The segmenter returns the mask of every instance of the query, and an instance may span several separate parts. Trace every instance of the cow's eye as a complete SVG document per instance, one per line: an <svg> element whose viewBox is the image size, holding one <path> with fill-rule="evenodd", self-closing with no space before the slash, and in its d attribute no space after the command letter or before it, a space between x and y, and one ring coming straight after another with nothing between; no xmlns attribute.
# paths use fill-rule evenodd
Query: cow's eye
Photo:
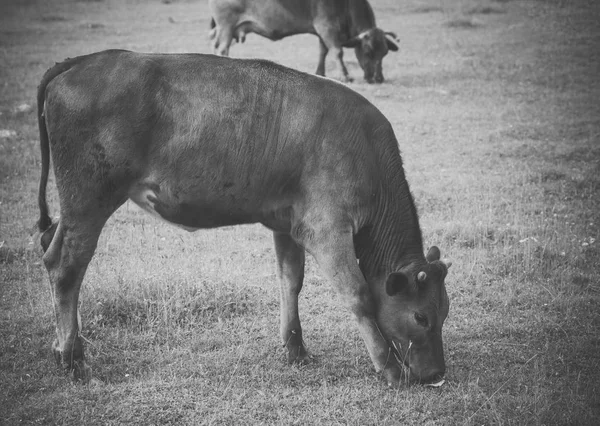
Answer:
<svg viewBox="0 0 600 426"><path fill-rule="evenodd" d="M426 316L422 314L418 313L415 313L414 316L416 321L420 326L424 327L428 327L428 320Z"/></svg>

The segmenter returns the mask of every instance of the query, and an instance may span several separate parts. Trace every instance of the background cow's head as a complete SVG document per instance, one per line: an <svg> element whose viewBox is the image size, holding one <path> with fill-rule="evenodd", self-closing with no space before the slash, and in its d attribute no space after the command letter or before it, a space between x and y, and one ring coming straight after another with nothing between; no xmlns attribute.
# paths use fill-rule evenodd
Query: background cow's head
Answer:
<svg viewBox="0 0 600 426"><path fill-rule="evenodd" d="M414 271L409 274L402 272L395 272L386 277L385 292L382 296L378 317L378 323L384 336L393 347L398 361L409 367L411 376L421 382L431 382L440 380L445 372L445 365L442 340L442 327L449 310L449 302L445 287L444 280L451 262L440 261L440 252L436 247L432 247L427 254L427 263L418 271Z"/></svg>
<svg viewBox="0 0 600 426"><path fill-rule="evenodd" d="M385 32L378 28L372 28L357 35L346 42L343 46L355 48L356 56L364 72L364 78L369 83L382 83L384 79L382 71L382 63L383 57L387 55L388 51L398 51L399 47L399 41L394 33L390 32Z"/></svg>

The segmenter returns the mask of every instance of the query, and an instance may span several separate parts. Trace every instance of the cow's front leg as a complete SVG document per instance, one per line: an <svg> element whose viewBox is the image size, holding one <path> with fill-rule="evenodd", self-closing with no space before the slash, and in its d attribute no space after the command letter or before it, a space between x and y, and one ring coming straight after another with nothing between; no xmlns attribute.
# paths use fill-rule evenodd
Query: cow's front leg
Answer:
<svg viewBox="0 0 600 426"><path fill-rule="evenodd" d="M347 69L343 61L343 55L342 44L339 38L339 34L326 23L319 23L315 24L315 29L320 41L320 62L317 70L317 74L324 75L325 67L325 57L330 50L334 55L338 63L341 74L341 80L345 82L351 82L353 81L349 74ZM318 71L323 71L323 74L322 74Z"/></svg>
<svg viewBox="0 0 600 426"><path fill-rule="evenodd" d="M303 284L305 261L305 251L287 234L274 232L274 240L278 264L278 276L280 283L280 331L283 344L288 350L288 363L306 363L310 357L304 345L298 310L298 297Z"/></svg>
<svg viewBox="0 0 600 426"><path fill-rule="evenodd" d="M361 336L365 342L371 358L377 372L382 374L389 387L394 387L399 384L402 374L402 368L396 360L393 352L383 337L378 327L374 316L370 314L371 308L364 306L352 311L356 318ZM356 306L361 304L351 301L348 304Z"/></svg>
<svg viewBox="0 0 600 426"><path fill-rule="evenodd" d="M337 60L338 64L341 74L341 80L345 82L352 82L353 80L349 75L348 71L343 60L343 51L342 47L341 47L336 46L331 49Z"/></svg>
<svg viewBox="0 0 600 426"><path fill-rule="evenodd" d="M330 229L323 233L324 238L315 233L315 238L305 246L316 259L325 276L332 282L346 305L352 312L357 322L360 333L367 347L369 354L377 372L381 372L389 385L394 386L398 385L402 373L402 369L396 360L391 349L379 330L376 320L376 306L368 285L358 266L354 249L351 230L344 232L335 233Z"/></svg>

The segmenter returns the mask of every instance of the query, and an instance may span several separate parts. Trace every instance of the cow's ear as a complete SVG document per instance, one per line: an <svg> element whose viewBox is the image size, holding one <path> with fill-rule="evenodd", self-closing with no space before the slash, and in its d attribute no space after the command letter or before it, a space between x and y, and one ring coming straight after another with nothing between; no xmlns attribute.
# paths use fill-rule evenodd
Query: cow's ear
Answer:
<svg viewBox="0 0 600 426"><path fill-rule="evenodd" d="M394 51L398 51L399 49L399 40L394 32L385 32L386 42L389 50Z"/></svg>
<svg viewBox="0 0 600 426"><path fill-rule="evenodd" d="M394 272L388 275L386 283L386 292L389 296L393 296L400 293L409 292L411 288L411 284L408 276L401 272Z"/></svg>
<svg viewBox="0 0 600 426"><path fill-rule="evenodd" d="M359 47L362 43L362 39L358 36L356 36L343 43L342 46L348 48L352 48Z"/></svg>
<svg viewBox="0 0 600 426"><path fill-rule="evenodd" d="M440 260L440 256L441 256L439 248L435 246L432 246L428 251L426 256L426 260L429 262Z"/></svg>

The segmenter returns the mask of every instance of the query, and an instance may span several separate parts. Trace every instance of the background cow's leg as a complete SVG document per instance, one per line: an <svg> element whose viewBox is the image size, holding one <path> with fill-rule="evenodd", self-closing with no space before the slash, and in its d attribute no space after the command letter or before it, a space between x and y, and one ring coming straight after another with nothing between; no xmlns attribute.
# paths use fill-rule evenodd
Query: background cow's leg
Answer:
<svg viewBox="0 0 600 426"><path fill-rule="evenodd" d="M53 344L53 350L57 363L63 365L73 373L73 377L77 380L89 381L91 377L91 370L85 362L83 343L80 334L78 307L79 294L82 281L86 270L95 250L104 220L97 220L90 224L89 217L81 221L60 219L51 242L44 254L43 260L49 275L53 302L55 313L57 338ZM89 213L92 218L95 213Z"/></svg>
<svg viewBox="0 0 600 426"><path fill-rule="evenodd" d="M339 36L326 25L315 25L316 32L325 48L332 52L338 63L338 65L341 75L340 79L345 82L349 82L353 81L348 72L343 60L343 53L342 44L339 38ZM324 68L324 61L323 66Z"/></svg>
<svg viewBox="0 0 600 426"><path fill-rule="evenodd" d="M232 26L223 26L217 25L216 30L216 36L213 43L213 50L214 54L222 56L229 56L229 49L233 39L234 33L233 35L234 30Z"/></svg>
<svg viewBox="0 0 600 426"><path fill-rule="evenodd" d="M325 76L325 62L327 54L329 50L328 48L320 37L319 38L319 60L316 72L315 75Z"/></svg>
<svg viewBox="0 0 600 426"><path fill-rule="evenodd" d="M341 46L334 46L330 49L334 55L337 59L338 65L341 71L342 77L341 75L341 80L345 82L352 82L353 80L349 75L348 71L343 60L343 50Z"/></svg>
<svg viewBox="0 0 600 426"><path fill-rule="evenodd" d="M288 363L302 363L308 360L309 356L303 342L298 309L298 296L302 288L305 263L305 251L287 234L274 232L274 240L278 264L278 276L280 283L280 330L282 341L288 352Z"/></svg>
<svg viewBox="0 0 600 426"><path fill-rule="evenodd" d="M382 372L389 385L398 385L402 371L395 358L388 344L380 332L375 319L375 304L369 287L357 263L351 231L335 233L335 225L323 228L322 232L314 232L315 237L311 241L306 243L306 248L316 259L325 276L332 282L346 305L351 311L356 319L361 336L365 342L376 371Z"/></svg>

